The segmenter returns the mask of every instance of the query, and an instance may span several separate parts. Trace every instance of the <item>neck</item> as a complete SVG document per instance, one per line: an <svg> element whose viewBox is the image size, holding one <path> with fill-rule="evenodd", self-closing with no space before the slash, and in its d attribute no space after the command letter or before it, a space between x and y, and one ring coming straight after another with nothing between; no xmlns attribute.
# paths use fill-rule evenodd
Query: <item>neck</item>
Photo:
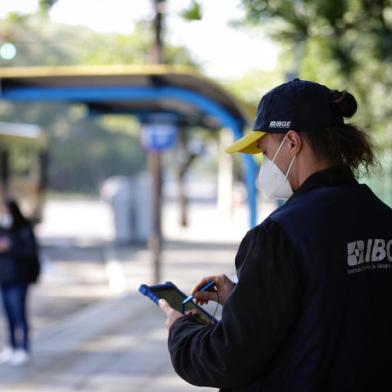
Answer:
<svg viewBox="0 0 392 392"><path fill-rule="evenodd" d="M298 160L292 178L290 178L290 183L294 191L296 191L308 177L317 172L323 170L330 168L331 164L324 162L318 162L314 161L310 162L305 162L299 159Z"/></svg>

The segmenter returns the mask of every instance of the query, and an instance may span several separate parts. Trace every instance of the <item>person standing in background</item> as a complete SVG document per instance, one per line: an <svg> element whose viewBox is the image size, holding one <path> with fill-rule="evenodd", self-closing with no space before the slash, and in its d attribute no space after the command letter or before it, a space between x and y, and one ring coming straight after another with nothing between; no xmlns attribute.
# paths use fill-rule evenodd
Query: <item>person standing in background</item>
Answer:
<svg viewBox="0 0 392 392"><path fill-rule="evenodd" d="M8 328L8 343L0 353L0 363L8 363L15 366L26 363L29 359L30 346L29 337L29 326L26 307L29 285L37 281L40 271L37 242L30 223L22 214L15 200L8 200L0 204L0 286L4 312Z"/></svg>

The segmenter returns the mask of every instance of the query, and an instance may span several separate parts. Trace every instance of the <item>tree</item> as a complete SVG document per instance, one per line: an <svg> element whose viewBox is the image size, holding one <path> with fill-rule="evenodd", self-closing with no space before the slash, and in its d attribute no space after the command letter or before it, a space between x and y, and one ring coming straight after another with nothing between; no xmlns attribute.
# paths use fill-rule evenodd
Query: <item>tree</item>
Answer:
<svg viewBox="0 0 392 392"><path fill-rule="evenodd" d="M95 118L86 117L83 106L60 104L29 104L0 102L0 113L2 121L35 123L41 126L46 132L51 153L50 178L50 190L96 193L100 182L106 177L117 174L129 175L146 168L145 155L139 144L139 124L128 116L107 116ZM114 34L101 34L82 27L71 28L52 23L40 14L34 15L26 15L10 14L0 26L0 47L2 42L13 42L17 51L16 56L10 60L0 60L0 66L76 65L119 64L142 64L148 62L152 35L150 27L146 22L139 22L132 35ZM166 61L171 64L179 63L196 65L185 48L168 46L165 53Z"/></svg>
<svg viewBox="0 0 392 392"><path fill-rule="evenodd" d="M47 15L52 6L58 1L56 0L39 0L39 10L41 14L43 14Z"/></svg>
<svg viewBox="0 0 392 392"><path fill-rule="evenodd" d="M383 103L391 99L389 91L392 84L392 76L389 67L392 57L392 0L338 0L334 1L316 0L241 0L246 12L246 24L260 24L267 25L271 35L286 47L286 53L291 52L291 67L296 68L301 77L324 81L338 87L346 87L354 92L361 102L363 108L361 122L367 126L380 131L389 123L392 113ZM382 132L384 142L386 132Z"/></svg>

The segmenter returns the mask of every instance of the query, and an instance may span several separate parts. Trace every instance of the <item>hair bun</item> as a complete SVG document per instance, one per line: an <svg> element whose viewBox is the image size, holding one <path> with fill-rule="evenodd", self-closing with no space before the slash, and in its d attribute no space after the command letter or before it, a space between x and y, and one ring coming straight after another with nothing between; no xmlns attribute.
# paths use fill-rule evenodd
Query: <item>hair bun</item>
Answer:
<svg viewBox="0 0 392 392"><path fill-rule="evenodd" d="M345 90L341 91L337 90L331 90L331 99L333 104L341 115L344 117L350 117L354 115L357 109L357 102L354 96L350 93Z"/></svg>

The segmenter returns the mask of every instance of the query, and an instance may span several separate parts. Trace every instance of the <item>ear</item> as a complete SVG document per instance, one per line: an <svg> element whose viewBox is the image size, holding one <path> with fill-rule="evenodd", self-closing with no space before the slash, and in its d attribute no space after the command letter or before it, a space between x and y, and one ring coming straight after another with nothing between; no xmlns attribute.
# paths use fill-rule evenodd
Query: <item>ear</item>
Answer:
<svg viewBox="0 0 392 392"><path fill-rule="evenodd" d="M290 154L293 156L299 153L302 147L302 139L299 133L293 130L289 130L286 135L287 142L288 140Z"/></svg>

